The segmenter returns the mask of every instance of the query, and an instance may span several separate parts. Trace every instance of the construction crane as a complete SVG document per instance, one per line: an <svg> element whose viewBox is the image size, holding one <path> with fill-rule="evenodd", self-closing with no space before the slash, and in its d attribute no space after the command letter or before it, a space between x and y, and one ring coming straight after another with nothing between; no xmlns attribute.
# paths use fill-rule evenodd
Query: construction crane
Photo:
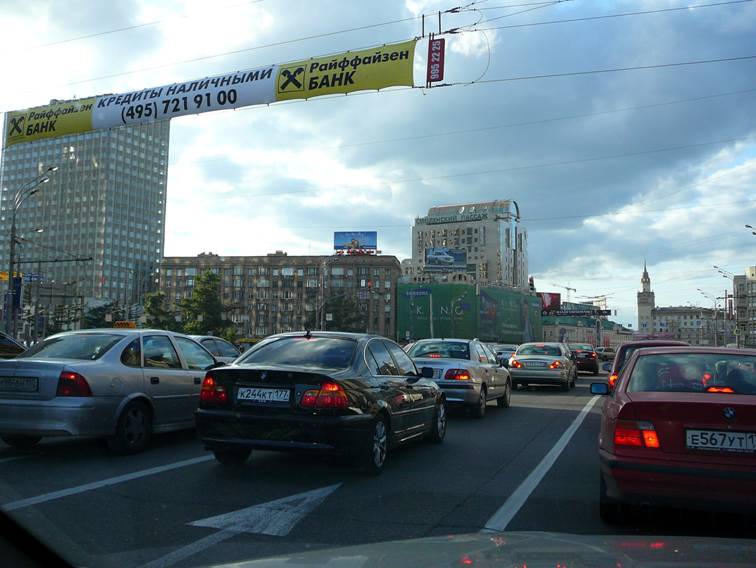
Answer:
<svg viewBox="0 0 756 568"><path fill-rule="evenodd" d="M571 302L571 292L575 292L577 291L575 288L567 286L560 285L555 283L553 283L550 285L565 289L567 291L566 296L568 302Z"/></svg>

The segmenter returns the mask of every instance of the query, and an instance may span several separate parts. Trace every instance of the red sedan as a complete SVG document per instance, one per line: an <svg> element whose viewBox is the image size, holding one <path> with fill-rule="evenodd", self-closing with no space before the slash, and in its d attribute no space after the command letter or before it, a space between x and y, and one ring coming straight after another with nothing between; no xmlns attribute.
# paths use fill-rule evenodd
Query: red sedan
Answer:
<svg viewBox="0 0 756 568"><path fill-rule="evenodd" d="M695 347L658 347L639 350L634 353L622 370L613 393L604 402L598 452L601 463L600 498L600 515L607 522L620 522L628 505L678 506L697 509L756 512L756 350ZM595 383L590 387L593 394L610 394L607 383Z"/></svg>

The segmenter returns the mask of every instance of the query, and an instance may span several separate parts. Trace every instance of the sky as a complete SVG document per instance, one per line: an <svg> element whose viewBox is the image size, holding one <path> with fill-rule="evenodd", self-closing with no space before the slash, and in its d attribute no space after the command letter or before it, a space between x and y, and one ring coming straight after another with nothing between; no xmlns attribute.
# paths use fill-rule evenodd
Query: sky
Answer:
<svg viewBox="0 0 756 568"><path fill-rule="evenodd" d="M538 289L578 297L605 295L619 322L636 326L636 297L643 265L646 260L658 305L710 305L732 285L713 266L738 274L756 263L756 237L743 225L756 223L756 59L628 71L533 78L538 76L756 55L756 2L746 1L717 6L567 22L548 22L715 3L711 0L573 0L533 6L534 0L478 0L461 12L443 14L442 29L461 28L465 33L447 35L446 79L457 86L391 90L180 117L171 123L165 255L193 255L209 251L224 255L260 255L283 249L290 254L330 254L333 230L378 230L378 248L401 259L410 257L412 221L433 206L498 199L516 199L529 235L529 268ZM1 0L0 45L0 111L19 109L63 99L129 91L418 37L423 13L428 31L437 26L437 12L470 4L471 0L258 0L181 1ZM420 40L415 59L415 85L423 86L427 42Z"/></svg>

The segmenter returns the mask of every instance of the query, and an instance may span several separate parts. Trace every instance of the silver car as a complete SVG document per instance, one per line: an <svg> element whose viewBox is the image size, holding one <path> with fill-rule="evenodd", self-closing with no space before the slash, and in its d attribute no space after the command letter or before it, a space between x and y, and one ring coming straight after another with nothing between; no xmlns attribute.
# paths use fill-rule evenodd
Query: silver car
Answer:
<svg viewBox="0 0 756 568"><path fill-rule="evenodd" d="M449 405L463 405L469 407L476 417L481 418L485 415L487 401L496 399L499 407L506 407L510 406L512 384L509 372L498 362L494 353L485 345L477 340L457 339L424 339L413 343L407 354L414 360L417 367L430 367L433 371L433 379L443 391Z"/></svg>
<svg viewBox="0 0 756 568"><path fill-rule="evenodd" d="M242 353L236 347L227 341L221 338L213 336L195 335L191 335L190 337L201 344L204 347L219 361L227 364L231 363L239 357Z"/></svg>
<svg viewBox="0 0 756 568"><path fill-rule="evenodd" d="M575 385L577 377L577 368L574 357L566 344L555 343L527 343L520 345L510 359L509 368L514 386L533 384L540 385L556 385L561 386L563 390L568 390Z"/></svg>
<svg viewBox="0 0 756 568"><path fill-rule="evenodd" d="M146 446L153 432L163 432L194 427L194 416L205 371L219 365L206 349L188 337L177 333L155 330L103 329L61 333L45 339L15 359L0 362L0 438L11 446L29 448L43 437L80 436L104 437L113 451L120 453L136 453Z"/></svg>

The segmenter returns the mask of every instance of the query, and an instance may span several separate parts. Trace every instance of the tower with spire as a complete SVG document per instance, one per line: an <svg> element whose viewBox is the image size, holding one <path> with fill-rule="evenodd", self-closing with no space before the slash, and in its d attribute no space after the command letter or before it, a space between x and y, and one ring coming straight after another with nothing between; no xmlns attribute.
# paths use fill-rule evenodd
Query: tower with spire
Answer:
<svg viewBox="0 0 756 568"><path fill-rule="evenodd" d="M655 295L651 288L651 281L647 269L646 261L644 259L644 267L641 280L642 290L637 293L638 325L638 331L641 333L652 333L654 328L652 321L653 310L655 306Z"/></svg>

